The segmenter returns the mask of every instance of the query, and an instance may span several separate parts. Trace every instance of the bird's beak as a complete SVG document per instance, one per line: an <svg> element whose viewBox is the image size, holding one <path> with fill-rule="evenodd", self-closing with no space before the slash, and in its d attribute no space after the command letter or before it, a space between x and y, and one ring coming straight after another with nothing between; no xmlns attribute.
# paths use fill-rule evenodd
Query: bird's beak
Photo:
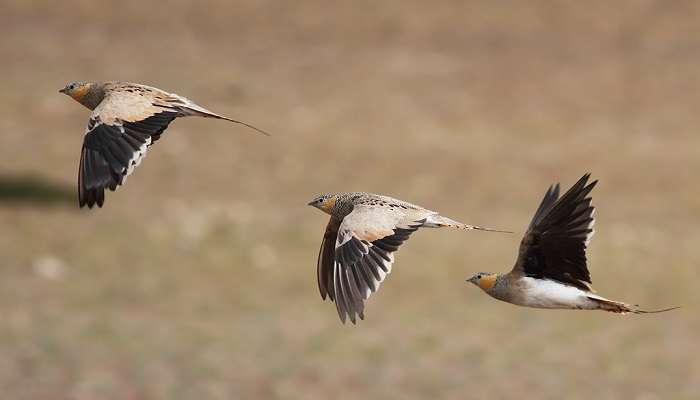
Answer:
<svg viewBox="0 0 700 400"><path fill-rule="evenodd" d="M64 88L62 89L61 89L57 92L65 94L66 93L66 89Z"/></svg>
<svg viewBox="0 0 700 400"><path fill-rule="evenodd" d="M314 201L312 201L306 204L309 206L313 206L314 205Z"/></svg>

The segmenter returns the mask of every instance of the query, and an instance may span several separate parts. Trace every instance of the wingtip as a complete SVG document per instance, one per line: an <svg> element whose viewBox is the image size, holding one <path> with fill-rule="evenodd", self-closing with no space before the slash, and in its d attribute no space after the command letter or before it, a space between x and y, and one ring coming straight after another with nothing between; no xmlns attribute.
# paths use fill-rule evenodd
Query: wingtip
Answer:
<svg viewBox="0 0 700 400"><path fill-rule="evenodd" d="M590 176L590 173L584 173L573 186L585 186Z"/></svg>
<svg viewBox="0 0 700 400"><path fill-rule="evenodd" d="M576 184L580 184L583 188L583 186L588 187L593 187L598 183L597 179L590 182L588 182L591 176L591 172L586 172L579 180Z"/></svg>
<svg viewBox="0 0 700 400"><path fill-rule="evenodd" d="M360 320L364 320L364 314L362 313L352 313L350 317L350 319L352 323L353 326L356 326L358 322L358 316Z"/></svg>
<svg viewBox="0 0 700 400"><path fill-rule="evenodd" d="M347 319L347 315L343 312L340 312L339 310L338 315L343 325L345 324Z"/></svg>
<svg viewBox="0 0 700 400"><path fill-rule="evenodd" d="M346 312L339 312L338 315L340 319L342 324L345 325L348 320L350 321L352 325L357 325L357 319L363 320L365 319L364 312L361 312L357 313L349 311L344 311Z"/></svg>
<svg viewBox="0 0 700 400"><path fill-rule="evenodd" d="M91 201L87 199L80 199L79 202L79 209L82 209L86 207L91 210L96 207L97 208L102 208L104 203L104 199L98 199L94 201Z"/></svg>

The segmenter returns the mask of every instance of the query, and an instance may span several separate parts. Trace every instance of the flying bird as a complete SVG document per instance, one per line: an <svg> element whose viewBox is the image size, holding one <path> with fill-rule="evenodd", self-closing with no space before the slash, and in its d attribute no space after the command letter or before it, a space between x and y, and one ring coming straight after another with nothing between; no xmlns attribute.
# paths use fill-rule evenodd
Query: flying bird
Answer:
<svg viewBox="0 0 700 400"><path fill-rule="evenodd" d="M395 253L411 234L421 227L436 228L448 227L469 230L478 230L511 233L457 222L438 213L391 197L361 192L320 195L307 204L331 215L322 241L317 262L317 275L320 294L324 300L328 297L336 306L340 319L344 324L348 316L354 325L357 317L364 320L364 303L373 292L377 291L391 269Z"/></svg>
<svg viewBox="0 0 700 400"><path fill-rule="evenodd" d="M586 174L560 198L558 184L551 186L545 194L521 242L518 259L510 273L502 274L481 272L475 274L467 280L480 288L493 298L520 306L549 309L601 310L620 314L633 313L651 313L668 311L678 307L652 311L643 310L629 304L608 299L595 293L591 286L591 279L587 266L586 249L594 232L594 211L589 194L598 181L587 184L590 174Z"/></svg>
<svg viewBox="0 0 700 400"><path fill-rule="evenodd" d="M148 148L157 140L172 121L177 117L195 116L225 120L243 125L266 135L267 133L249 124L214 113L196 104L187 98L152 87L139 84L114 82L71 82L58 92L69 96L92 111L83 140L78 176L78 194L80 207L87 205L90 209L95 205L102 207L104 200L104 192L107 187L113 191L119 186L124 184L126 179L141 162Z"/></svg>

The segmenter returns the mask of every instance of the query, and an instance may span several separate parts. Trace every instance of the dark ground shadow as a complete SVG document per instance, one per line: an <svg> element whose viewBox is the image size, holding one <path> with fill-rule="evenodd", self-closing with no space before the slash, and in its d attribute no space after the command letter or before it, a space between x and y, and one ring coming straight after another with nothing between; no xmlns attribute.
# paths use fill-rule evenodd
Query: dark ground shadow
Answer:
<svg viewBox="0 0 700 400"><path fill-rule="evenodd" d="M0 204L22 204L45 205L44 206L73 204L76 200L76 196L75 189L71 186L54 182L44 177L33 174L20 174L16 175L0 175Z"/></svg>

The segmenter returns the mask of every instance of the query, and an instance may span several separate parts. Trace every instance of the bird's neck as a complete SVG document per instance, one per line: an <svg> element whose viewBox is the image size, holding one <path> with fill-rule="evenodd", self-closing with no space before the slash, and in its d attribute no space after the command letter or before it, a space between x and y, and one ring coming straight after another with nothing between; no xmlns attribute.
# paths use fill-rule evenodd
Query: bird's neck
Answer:
<svg viewBox="0 0 700 400"><path fill-rule="evenodd" d="M511 300L512 294L510 290L509 278L507 274L500 274L496 276L496 277L492 286L488 289L484 289L484 292L491 297L503 301L510 302Z"/></svg>
<svg viewBox="0 0 700 400"><path fill-rule="evenodd" d="M101 103L104 98L105 93L102 85L90 84L79 96L75 96L74 99L87 108L93 110Z"/></svg>

